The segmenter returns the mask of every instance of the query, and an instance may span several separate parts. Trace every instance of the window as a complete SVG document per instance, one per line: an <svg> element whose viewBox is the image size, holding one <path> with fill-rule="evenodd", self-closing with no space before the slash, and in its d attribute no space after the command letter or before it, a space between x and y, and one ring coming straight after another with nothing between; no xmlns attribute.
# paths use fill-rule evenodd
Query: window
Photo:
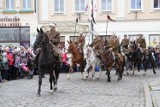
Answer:
<svg viewBox="0 0 160 107"><path fill-rule="evenodd" d="M31 45L30 44L30 27L1 27L0 30L0 43L8 43L6 44L11 43L20 43L20 45L27 46Z"/></svg>
<svg viewBox="0 0 160 107"><path fill-rule="evenodd" d="M102 0L102 11L111 11L112 9L112 0Z"/></svg>
<svg viewBox="0 0 160 107"><path fill-rule="evenodd" d="M75 0L75 12L85 12L85 0Z"/></svg>
<svg viewBox="0 0 160 107"><path fill-rule="evenodd" d="M153 47L158 47L160 44L160 34L150 34L149 37L149 45Z"/></svg>
<svg viewBox="0 0 160 107"><path fill-rule="evenodd" d="M6 0L6 10L13 10L14 8L14 0Z"/></svg>
<svg viewBox="0 0 160 107"><path fill-rule="evenodd" d="M22 9L24 10L31 9L31 0L23 0L23 4Z"/></svg>
<svg viewBox="0 0 160 107"><path fill-rule="evenodd" d="M154 7L155 9L159 8L160 10L160 0L154 0Z"/></svg>
<svg viewBox="0 0 160 107"><path fill-rule="evenodd" d="M78 36L70 36L70 40L73 41L77 41Z"/></svg>
<svg viewBox="0 0 160 107"><path fill-rule="evenodd" d="M30 28L28 27L29 28L25 27L27 28L21 28L21 41L29 41L30 39Z"/></svg>
<svg viewBox="0 0 160 107"><path fill-rule="evenodd" d="M131 0L131 10L141 10L141 0Z"/></svg>
<svg viewBox="0 0 160 107"><path fill-rule="evenodd" d="M54 9L55 13L60 13L64 12L64 0L54 0Z"/></svg>
<svg viewBox="0 0 160 107"><path fill-rule="evenodd" d="M65 36L60 36L60 47L61 49L65 47Z"/></svg>

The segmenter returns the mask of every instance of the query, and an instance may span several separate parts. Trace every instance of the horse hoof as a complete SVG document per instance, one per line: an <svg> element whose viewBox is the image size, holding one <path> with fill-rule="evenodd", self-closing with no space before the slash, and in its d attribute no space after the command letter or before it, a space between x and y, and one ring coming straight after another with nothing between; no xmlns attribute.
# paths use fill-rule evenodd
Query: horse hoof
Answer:
<svg viewBox="0 0 160 107"><path fill-rule="evenodd" d="M145 76L146 74L147 73L142 74Z"/></svg>
<svg viewBox="0 0 160 107"><path fill-rule="evenodd" d="M39 91L37 94L38 98L40 95Z"/></svg>
<svg viewBox="0 0 160 107"><path fill-rule="evenodd" d="M54 91L57 91L57 85L54 86Z"/></svg>
<svg viewBox="0 0 160 107"><path fill-rule="evenodd" d="M53 89L55 90L53 91L57 91L57 87Z"/></svg>
<svg viewBox="0 0 160 107"><path fill-rule="evenodd" d="M101 77L97 77L97 80L101 79L99 78Z"/></svg>
<svg viewBox="0 0 160 107"><path fill-rule="evenodd" d="M54 91L52 90L48 91L51 93Z"/></svg>
<svg viewBox="0 0 160 107"><path fill-rule="evenodd" d="M70 78L67 78L67 80L70 80Z"/></svg>

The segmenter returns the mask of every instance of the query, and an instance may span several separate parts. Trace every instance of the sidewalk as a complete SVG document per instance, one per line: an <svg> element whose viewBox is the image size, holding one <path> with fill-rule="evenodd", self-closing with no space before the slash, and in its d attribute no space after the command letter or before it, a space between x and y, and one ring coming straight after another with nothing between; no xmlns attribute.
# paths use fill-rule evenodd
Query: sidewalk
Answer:
<svg viewBox="0 0 160 107"><path fill-rule="evenodd" d="M160 107L160 78L156 79L144 85L144 89L145 99L145 107Z"/></svg>

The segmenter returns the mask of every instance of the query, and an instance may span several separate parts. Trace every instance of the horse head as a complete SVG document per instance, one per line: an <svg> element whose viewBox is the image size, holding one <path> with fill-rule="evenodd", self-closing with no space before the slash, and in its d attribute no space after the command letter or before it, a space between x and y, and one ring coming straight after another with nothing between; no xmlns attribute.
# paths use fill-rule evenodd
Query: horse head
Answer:
<svg viewBox="0 0 160 107"><path fill-rule="evenodd" d="M42 29L41 27L40 30L37 28L37 32L36 39L33 45L33 47L36 51L37 48L40 48L48 43L49 43L49 39L47 35L46 35Z"/></svg>
<svg viewBox="0 0 160 107"><path fill-rule="evenodd" d="M138 48L138 44L134 41L130 41L129 48L133 51L134 51Z"/></svg>
<svg viewBox="0 0 160 107"><path fill-rule="evenodd" d="M108 60L108 58L110 58L112 54L111 50L109 49L104 49L103 53L100 54L100 55L102 59L102 61L106 62L104 61Z"/></svg>
<svg viewBox="0 0 160 107"><path fill-rule="evenodd" d="M75 47L72 41L68 41L68 43L69 45L67 50L69 53L73 52Z"/></svg>

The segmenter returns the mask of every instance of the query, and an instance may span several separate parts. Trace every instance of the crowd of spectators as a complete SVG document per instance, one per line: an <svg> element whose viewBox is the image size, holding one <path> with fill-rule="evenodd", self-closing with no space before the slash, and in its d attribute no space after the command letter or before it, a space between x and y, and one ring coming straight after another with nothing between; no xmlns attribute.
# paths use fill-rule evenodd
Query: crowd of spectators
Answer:
<svg viewBox="0 0 160 107"><path fill-rule="evenodd" d="M31 48L26 48L22 46L13 48L6 46L8 47L0 47L0 82L8 81L18 79L25 78L25 77L29 79L32 78L33 78L35 68L34 70L34 64L32 63L32 59L33 59L35 55L32 50Z"/></svg>
<svg viewBox="0 0 160 107"><path fill-rule="evenodd" d="M25 47L21 46L13 48L9 47L1 47L0 45L0 82L8 81L12 80L25 78L29 79L33 78L33 75L38 74L38 72L35 65L34 64L32 60L34 59L35 55L32 49L32 48ZM60 54L62 63L61 66L61 72L64 73L68 73L70 67L71 61L71 56L70 54L66 54L66 49L65 47L61 49L60 50ZM156 49L155 47L154 52L154 57L156 65L156 68L160 69L160 49ZM79 71L78 67L80 66L76 65L74 69L74 71ZM148 68L151 68L151 66L152 65L148 64Z"/></svg>

